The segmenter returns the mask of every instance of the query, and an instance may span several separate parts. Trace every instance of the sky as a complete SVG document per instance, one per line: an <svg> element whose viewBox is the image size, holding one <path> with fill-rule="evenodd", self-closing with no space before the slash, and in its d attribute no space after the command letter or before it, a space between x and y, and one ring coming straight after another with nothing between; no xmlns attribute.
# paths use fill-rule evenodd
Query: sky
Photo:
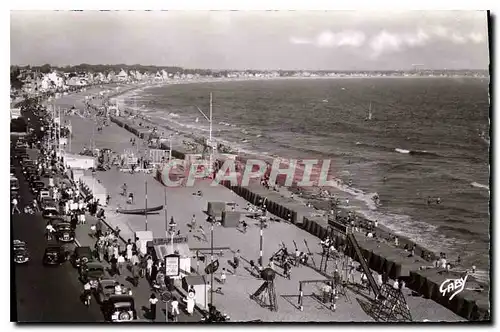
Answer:
<svg viewBox="0 0 500 332"><path fill-rule="evenodd" d="M82 63L97 64L135 64L165 66L180 66L186 68L233 69L334 70L409 70L414 63L429 69L487 69L489 62L487 16L486 11L383 11L78 11L11 11L10 52L12 65L73 65Z"/></svg>

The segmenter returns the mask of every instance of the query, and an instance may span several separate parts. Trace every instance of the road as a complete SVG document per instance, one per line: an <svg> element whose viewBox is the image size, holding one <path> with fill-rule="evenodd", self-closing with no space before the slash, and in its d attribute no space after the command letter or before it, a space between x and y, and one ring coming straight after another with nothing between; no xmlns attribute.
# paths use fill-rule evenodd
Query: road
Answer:
<svg viewBox="0 0 500 332"><path fill-rule="evenodd" d="M93 322L104 321L103 316L98 305L94 303L87 309L79 299L83 288L78 278L78 273L68 262L61 266L55 267L43 267L42 259L46 245L46 241L44 237L45 223L41 215L15 214L11 219L12 226L11 230L12 239L18 239L26 242L32 259L25 265L12 265L11 303L16 303L16 307L11 307L11 321L24 322ZM33 199L27 182L22 175L20 167L16 167L16 176L21 184L19 192L21 197L20 208L22 208Z"/></svg>

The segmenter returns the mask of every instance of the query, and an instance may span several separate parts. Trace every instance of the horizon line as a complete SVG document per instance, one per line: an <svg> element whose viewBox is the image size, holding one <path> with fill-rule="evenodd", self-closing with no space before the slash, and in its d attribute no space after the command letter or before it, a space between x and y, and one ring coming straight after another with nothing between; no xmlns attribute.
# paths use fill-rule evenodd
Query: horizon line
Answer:
<svg viewBox="0 0 500 332"><path fill-rule="evenodd" d="M133 64L118 63L114 64L93 64L87 63L73 64L55 65L46 63L41 65L23 64L12 64L9 66L26 67L28 66L33 67L40 67L48 65L52 68L56 68L75 67L84 65L91 66L107 66L148 67L157 67L158 69L171 68L179 68L185 70L195 70L218 71L258 71L262 72L269 71L293 71L297 72L299 71L322 72L352 72L369 71L373 72L380 71L414 71L414 72L430 70L455 71L489 71L490 68L458 68L454 69L446 68L419 68L418 70L410 67L406 69L402 68L398 69L252 69L248 68L244 69L237 69L233 68L229 69L199 68L191 68L175 65Z"/></svg>

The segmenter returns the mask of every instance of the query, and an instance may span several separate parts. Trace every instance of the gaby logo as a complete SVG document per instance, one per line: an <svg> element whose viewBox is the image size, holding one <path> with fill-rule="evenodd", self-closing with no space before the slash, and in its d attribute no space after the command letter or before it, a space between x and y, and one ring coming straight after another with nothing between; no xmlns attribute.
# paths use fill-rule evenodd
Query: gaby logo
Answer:
<svg viewBox="0 0 500 332"><path fill-rule="evenodd" d="M464 290L466 281L468 276L466 274L464 278L454 279L446 279L441 285L439 289L442 295L445 296L448 294L452 294L451 295L448 300L451 300L458 294Z"/></svg>

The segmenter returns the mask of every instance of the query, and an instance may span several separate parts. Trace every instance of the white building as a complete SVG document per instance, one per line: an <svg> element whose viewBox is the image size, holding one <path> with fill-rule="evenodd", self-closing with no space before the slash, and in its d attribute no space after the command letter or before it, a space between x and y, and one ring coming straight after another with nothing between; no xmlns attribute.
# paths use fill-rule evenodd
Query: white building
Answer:
<svg viewBox="0 0 500 332"><path fill-rule="evenodd" d="M129 76L126 71L122 69L118 75L116 77L117 80L120 81L124 81L128 80Z"/></svg>

